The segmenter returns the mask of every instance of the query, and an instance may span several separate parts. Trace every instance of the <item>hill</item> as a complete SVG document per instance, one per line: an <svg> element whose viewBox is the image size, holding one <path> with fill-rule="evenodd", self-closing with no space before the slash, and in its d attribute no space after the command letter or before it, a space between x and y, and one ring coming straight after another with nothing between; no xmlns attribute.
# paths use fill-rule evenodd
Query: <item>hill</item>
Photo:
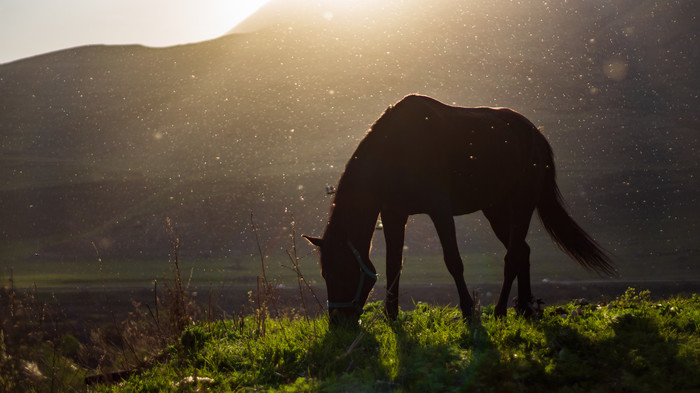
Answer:
<svg viewBox="0 0 700 393"><path fill-rule="evenodd" d="M697 142L699 93L696 6L693 2L593 1L577 4L564 1L479 1L457 6L451 1L420 2L412 0L346 9L327 1L281 19L274 15L286 2L272 2L249 20L268 21L256 32L236 33L209 42L158 49L135 46L95 46L75 48L0 65L0 255L9 267L27 258L61 259L95 257L95 246L103 257L149 258L166 254L168 247L162 221L171 216L183 240L182 253L186 256L244 257L257 249L248 224L252 212L271 250L286 246L291 213L300 232L321 233L330 203L323 187L336 182L348 157L369 126L387 106L414 91L463 106L512 106L543 128L556 153L561 186L576 218L619 258L633 257L657 276L670 267L698 276L692 268L698 254L695 236L698 227ZM459 221L464 252L488 252L501 259L502 249L479 217ZM440 245L428 223L418 217L411 222L406 246L418 253L435 253ZM566 257L539 246L548 242L538 231L531 236L545 259L559 260Z"/></svg>

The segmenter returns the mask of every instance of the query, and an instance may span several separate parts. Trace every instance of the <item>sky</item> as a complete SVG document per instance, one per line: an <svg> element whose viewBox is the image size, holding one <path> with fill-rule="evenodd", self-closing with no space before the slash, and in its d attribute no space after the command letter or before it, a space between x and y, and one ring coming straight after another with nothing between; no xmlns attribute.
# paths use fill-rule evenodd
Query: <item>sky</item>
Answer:
<svg viewBox="0 0 700 393"><path fill-rule="evenodd" d="M72 47L95 44L137 44L159 47L202 41L219 37L264 5L269 0L0 0L0 64L36 55Z"/></svg>

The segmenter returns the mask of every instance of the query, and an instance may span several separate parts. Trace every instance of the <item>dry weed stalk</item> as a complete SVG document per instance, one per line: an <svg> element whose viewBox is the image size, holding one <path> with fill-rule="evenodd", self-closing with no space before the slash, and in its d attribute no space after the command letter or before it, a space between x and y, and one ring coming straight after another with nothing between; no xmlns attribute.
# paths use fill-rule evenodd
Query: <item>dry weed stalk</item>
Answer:
<svg viewBox="0 0 700 393"><path fill-rule="evenodd" d="M46 303L39 299L36 285L31 289L17 291L11 270L7 286L0 287L0 391L46 391L50 392L73 391L81 382L80 370L73 363L77 358L78 347L67 345L78 341L73 336L66 333L65 316L61 307L57 304L56 308L49 310ZM58 314L51 311L59 310Z"/></svg>
<svg viewBox="0 0 700 393"><path fill-rule="evenodd" d="M304 285L315 300L318 306L318 310L322 312L324 308L322 304L316 295L313 289L303 275L300 268L299 261L302 259L298 255L296 243L296 230L294 217L292 215L291 224L291 233L290 235L292 244L291 250L286 250L287 255L290 260L292 267L283 265L281 266L293 271L296 275L298 286L300 299L301 301L305 319L309 321L309 314L304 293Z"/></svg>
<svg viewBox="0 0 700 393"><path fill-rule="evenodd" d="M180 239L176 234L170 218L166 216L165 228L170 245L170 251L168 258L170 264L173 277L173 288L167 288L168 298L168 304L170 321L176 332L181 333L190 322L186 307L185 300L187 296L179 264L179 255Z"/></svg>
<svg viewBox="0 0 700 393"><path fill-rule="evenodd" d="M260 335L265 335L265 322L268 316L271 306L274 310L275 314L279 314L277 307L273 286L268 279L265 261L265 256L259 236L258 229L255 223L253 214L251 211L250 218L251 227L254 233L260 259L261 271L261 275L257 276L256 287L256 294L255 299L256 305L255 312L258 331Z"/></svg>

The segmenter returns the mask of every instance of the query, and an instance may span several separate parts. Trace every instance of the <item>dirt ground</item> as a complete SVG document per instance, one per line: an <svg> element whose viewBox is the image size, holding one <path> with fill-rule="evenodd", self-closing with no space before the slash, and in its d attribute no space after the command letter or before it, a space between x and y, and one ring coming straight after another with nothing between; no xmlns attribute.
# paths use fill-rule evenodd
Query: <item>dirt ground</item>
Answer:
<svg viewBox="0 0 700 393"><path fill-rule="evenodd" d="M81 334L88 334L90 330L130 318L130 314L137 308L153 307L154 301L153 288L135 287L109 287L76 288L43 289L38 292L39 298L47 304L49 310L57 311L61 324ZM624 293L628 287L650 291L652 298L660 299L680 295L689 295L700 292L700 281L617 281L555 282L533 282L533 295L545 301L545 306L559 304L583 298L593 302L608 301ZM254 286L236 285L222 288L191 288L189 292L206 313L210 312L216 317L229 317L234 313L238 315L252 313L258 300ZM313 286L313 295L305 288L304 303L300 299L298 287L281 287L274 290L275 302L270 304L272 313L287 314L294 313L316 315L326 312L326 286ZM455 287L451 284L407 284L400 287L400 307L404 310L412 310L418 301L434 305L455 305L459 303ZM476 293L481 306L493 304L500 290L500 283L467 284L471 293ZM386 290L378 285L370 295L370 301L383 300ZM517 294L517 285L513 285L511 298Z"/></svg>
<svg viewBox="0 0 700 393"><path fill-rule="evenodd" d="M638 282L628 281L596 281L562 282L549 281L532 283L532 293L536 298L540 298L545 302L545 306L566 303L576 299L584 298L592 302L609 301L622 294L630 287L640 290L649 290L653 299L667 298L677 295L689 295L700 292L700 281L642 281ZM401 286L399 297L400 301L400 307L406 311L414 308L415 303L422 302L434 305L458 305L459 301L454 284L407 284ZM478 284L467 284L471 294L475 294L481 304L486 305L495 303L501 288L501 283L480 283ZM281 305L299 308L299 299L298 289L285 288L277 290ZM385 288L375 287L368 301L382 300L385 295ZM317 296L321 302L325 305L325 287L319 287L314 289ZM517 284L514 284L511 293L511 298L517 295ZM307 304L313 306L317 302L307 295Z"/></svg>

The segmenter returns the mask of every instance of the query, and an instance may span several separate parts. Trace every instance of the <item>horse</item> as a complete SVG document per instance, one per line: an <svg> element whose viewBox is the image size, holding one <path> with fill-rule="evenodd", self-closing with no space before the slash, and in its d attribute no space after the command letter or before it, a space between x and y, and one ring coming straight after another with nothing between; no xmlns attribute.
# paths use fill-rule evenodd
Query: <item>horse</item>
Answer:
<svg viewBox="0 0 700 393"><path fill-rule="evenodd" d="M371 127L350 158L339 181L325 230L321 238L303 235L309 242L319 248L321 272L327 287L328 311L332 324L344 321L357 324L365 303L377 279L376 270L369 257L375 224L381 213L386 244L386 264L387 286L384 311L391 320L398 316L398 299L405 229L408 217L415 214L428 214L440 239L445 264L456 285L461 313L466 320L471 318L474 305L463 276L464 269L457 242L454 217L482 210L496 236L506 248L502 286L494 311L499 318L506 315L509 296L513 282L517 278L518 286L516 310L521 316L533 313L530 279L530 249L525 239L535 209L545 229L560 248L583 267L607 275L617 275L609 255L568 215L555 179L555 168L551 146L536 126L521 114L508 108L477 107L473 108L450 106L424 95L409 95L387 109Z"/></svg>

